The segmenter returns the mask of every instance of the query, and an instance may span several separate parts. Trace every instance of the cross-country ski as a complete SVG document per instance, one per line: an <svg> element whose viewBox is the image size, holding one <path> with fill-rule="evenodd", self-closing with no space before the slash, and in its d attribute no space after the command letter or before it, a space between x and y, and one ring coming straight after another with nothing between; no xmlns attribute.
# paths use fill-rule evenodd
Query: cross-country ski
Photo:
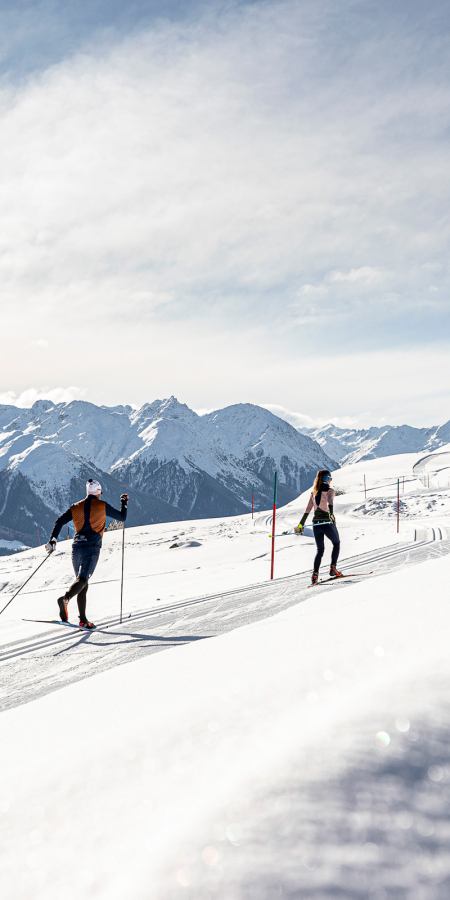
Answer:
<svg viewBox="0 0 450 900"><path fill-rule="evenodd" d="M312 587L324 584L331 583L337 583L341 581L346 579L357 578L368 576L373 574L373 570L369 572L361 572L346 574L341 573L338 577L334 576L324 579L320 579L316 582L314 582L308 587Z"/></svg>
<svg viewBox="0 0 450 900"><path fill-rule="evenodd" d="M33 619L28 619L24 618L23 621L50 624L61 626L74 628L82 630L93 630L97 627L91 623L90 626L85 625L80 623L80 624L68 622L65 622L61 620L55 620Z"/></svg>

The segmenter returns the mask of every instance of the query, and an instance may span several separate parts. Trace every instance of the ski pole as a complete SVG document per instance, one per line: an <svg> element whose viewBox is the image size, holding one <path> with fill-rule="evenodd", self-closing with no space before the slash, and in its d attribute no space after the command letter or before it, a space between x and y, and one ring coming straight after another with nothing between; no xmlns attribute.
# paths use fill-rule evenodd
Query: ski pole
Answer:
<svg viewBox="0 0 450 900"><path fill-rule="evenodd" d="M3 612L28 583L34 575L48 559L53 551L50 551L45 558L31 574L29 577L16 592L13 596L3 608L0 612L0 616Z"/></svg>
<svg viewBox="0 0 450 900"><path fill-rule="evenodd" d="M121 582L121 586L120 609L120 624L122 624L122 614L123 592L123 588L124 566L124 558L125 536L125 521L123 524L122 551L122 563Z"/></svg>

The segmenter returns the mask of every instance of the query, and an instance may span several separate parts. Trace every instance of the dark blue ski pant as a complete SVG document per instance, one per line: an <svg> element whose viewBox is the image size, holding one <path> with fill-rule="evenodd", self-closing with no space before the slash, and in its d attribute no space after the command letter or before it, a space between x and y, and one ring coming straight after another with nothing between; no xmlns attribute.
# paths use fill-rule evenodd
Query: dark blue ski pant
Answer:
<svg viewBox="0 0 450 900"><path fill-rule="evenodd" d="M75 575L80 578L89 579L96 567L100 554L101 546L86 545L73 543L72 548L72 561Z"/></svg>
<svg viewBox="0 0 450 900"><path fill-rule="evenodd" d="M324 552L325 536L332 542L333 546L331 560L331 566L335 566L339 557L340 547L340 540L338 531L336 525L329 523L314 525L313 528L317 549L316 555L314 561L314 571L318 572Z"/></svg>

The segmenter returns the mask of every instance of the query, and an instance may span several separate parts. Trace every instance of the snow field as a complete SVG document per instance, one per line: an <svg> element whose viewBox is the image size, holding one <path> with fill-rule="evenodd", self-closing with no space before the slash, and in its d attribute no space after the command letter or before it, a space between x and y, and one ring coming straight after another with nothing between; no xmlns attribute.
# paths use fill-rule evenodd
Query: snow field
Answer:
<svg viewBox="0 0 450 900"><path fill-rule="evenodd" d="M8 897L102 897L194 896L198 886L191 882L198 861L202 877L210 871L201 860L206 847L215 847L218 862L226 855L214 834L229 830L228 844L243 831L228 868L212 874L218 890L224 876L236 881L236 866L252 838L237 811L228 822L228 811L251 807L256 792L272 793L296 771L296 756L301 753L309 764L321 756L320 779L325 782L336 773L336 762L326 743L336 732L351 735L356 723L367 719L372 730L369 753L376 759L387 750L379 736L391 733L396 721L405 718L414 723L436 702L436 682L448 676L447 630L450 623L450 610L439 594L448 583L450 561L446 558L394 575L323 593L319 599L292 608L279 616L216 638L115 669L2 715L3 736L0 772L0 802L3 813L3 877ZM295 870L296 890L301 890L303 872L286 853L286 872L276 872L281 881ZM260 877L258 860L251 860L250 871L237 872L237 878ZM283 859L283 833L275 846ZM423 604L432 579L435 591ZM247 896L242 886L236 896ZM177 865L182 848L184 863ZM414 683L414 695L406 689Z"/></svg>
<svg viewBox="0 0 450 900"><path fill-rule="evenodd" d="M200 640L120 666L75 684L79 657L97 653L101 636L92 632L81 645L69 639L55 646L53 664L62 674L73 673L73 684L3 713L0 758L0 873L6 896L19 900L90 898L145 900L257 900L287 897L320 900L447 900L449 894L448 807L450 800L450 739L446 722L447 699L450 554L384 575L297 594L297 580L283 582L297 604L276 615L212 638ZM127 530L125 612L267 580L269 591L270 551L268 512L252 522L248 516ZM47 663L39 650L47 627L21 622L26 613L51 619L61 587L69 583L69 541L64 543L36 577L43 592L19 595L0 620L3 650L35 637L35 649L21 657L25 673ZM347 493L335 499L344 557L412 539L416 519L397 537L393 520L358 515L361 474L370 464L348 467ZM90 589L89 612L95 621L118 611L121 533L106 534L102 559ZM278 537L274 574L279 578L312 568L313 537ZM0 593L5 599L42 558L36 549L0 562ZM382 498L398 458L378 460L370 472ZM277 532L297 521L305 506L305 495L279 512ZM179 610L174 613L173 635L202 633L201 607L197 629ZM434 523L427 513L428 492L423 490L417 523Z"/></svg>

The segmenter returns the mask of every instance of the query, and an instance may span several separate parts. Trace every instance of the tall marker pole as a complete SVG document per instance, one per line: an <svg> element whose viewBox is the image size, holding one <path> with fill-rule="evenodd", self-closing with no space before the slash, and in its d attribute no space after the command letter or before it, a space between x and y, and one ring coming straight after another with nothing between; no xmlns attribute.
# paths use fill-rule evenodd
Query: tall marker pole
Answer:
<svg viewBox="0 0 450 900"><path fill-rule="evenodd" d="M274 493L273 512L272 535L272 543L271 566L271 574L270 578L273 579L274 567L274 560L275 538L275 525L276 513L277 491L277 471L274 474Z"/></svg>
<svg viewBox="0 0 450 900"><path fill-rule="evenodd" d="M364 474L364 484L365 500L367 496L366 489L366 477Z"/></svg>
<svg viewBox="0 0 450 900"><path fill-rule="evenodd" d="M397 489L397 533L399 533L399 527L400 507L400 491L399 487L400 481L398 478Z"/></svg>
<svg viewBox="0 0 450 900"><path fill-rule="evenodd" d="M254 517L254 486L252 486L252 520Z"/></svg>
<svg viewBox="0 0 450 900"><path fill-rule="evenodd" d="M125 522L123 522L123 526L122 549L122 563L121 582L121 586L120 609L120 624L122 624L122 615L123 595L123 591L124 569L124 558L125 536Z"/></svg>

